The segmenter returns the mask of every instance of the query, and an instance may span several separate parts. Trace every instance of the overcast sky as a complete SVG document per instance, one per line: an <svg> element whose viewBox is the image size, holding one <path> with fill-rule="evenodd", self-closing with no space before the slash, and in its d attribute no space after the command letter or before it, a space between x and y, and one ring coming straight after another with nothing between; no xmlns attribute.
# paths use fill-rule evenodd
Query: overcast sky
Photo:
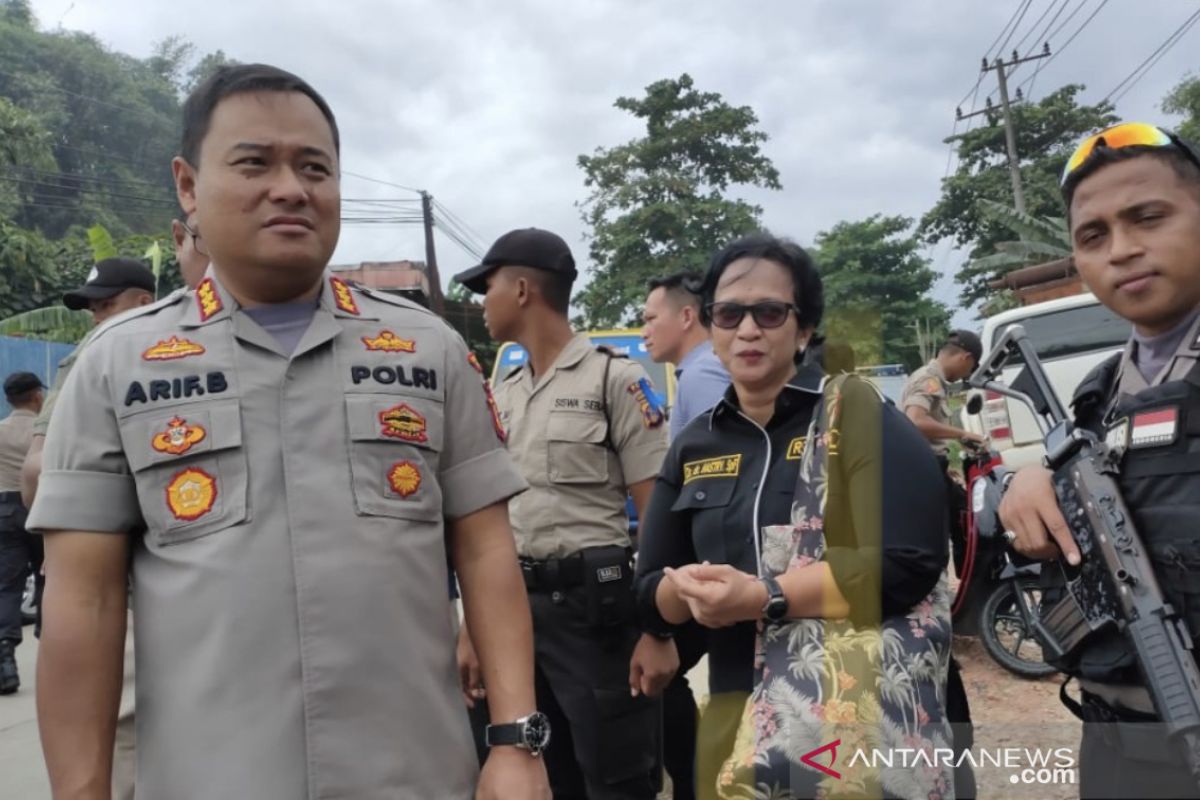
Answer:
<svg viewBox="0 0 1200 800"><path fill-rule="evenodd" d="M638 95L652 81L690 72L699 88L755 110L769 139L764 148L781 174L782 192L750 192L744 196L763 206L766 226L804 242L834 223L879 212L917 217L935 201L946 166L955 107L976 83L981 58L1024 0L906 0L902 2L827 0L760 2L581 0L434 1L372 0L210 0L189 4L117 0L33 0L42 27L89 31L113 48L144 58L158 39L183 34L203 53L220 48L237 60L269 62L296 72L322 92L339 118L345 170L428 191L471 227L483 248L510 228L536 225L564 234L582 266L587 257L576 203L586 197L576 156L641 134L635 119L611 105L618 95ZM1195 0L1032 0L1008 50L1029 33L1021 49L1028 52L1061 6L1057 27L1078 11L1050 45L1057 50L1100 7L1092 23L1038 75L1031 92L1035 99L1069 81L1086 83L1085 102L1103 99L1200 6ZM1193 30L1118 102L1118 114L1161 121L1160 100L1195 64L1200 31ZM424 258L420 226L345 226L335 262ZM954 306L958 291L950 279L960 257L944 244L928 251L942 275L937 296ZM356 198L413 198L413 193L345 176L342 196ZM443 281L475 261L441 233L436 242ZM1013 78L1018 84L1034 72L1027 64ZM978 101L996 86L988 75Z"/></svg>

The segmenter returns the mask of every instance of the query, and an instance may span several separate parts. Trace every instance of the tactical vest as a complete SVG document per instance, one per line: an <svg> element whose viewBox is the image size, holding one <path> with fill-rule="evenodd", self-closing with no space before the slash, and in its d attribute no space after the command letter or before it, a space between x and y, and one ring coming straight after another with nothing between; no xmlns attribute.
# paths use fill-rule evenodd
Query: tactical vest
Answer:
<svg viewBox="0 0 1200 800"><path fill-rule="evenodd" d="M1174 380L1114 399L1120 357L1120 353L1100 365L1081 383L1073 400L1078 425L1125 446L1117 482L1148 552L1165 597L1185 623L1194 642L1200 647L1200 361L1180 380ZM1122 634L1111 630L1084 650L1071 674L1104 683L1141 683L1132 647Z"/></svg>

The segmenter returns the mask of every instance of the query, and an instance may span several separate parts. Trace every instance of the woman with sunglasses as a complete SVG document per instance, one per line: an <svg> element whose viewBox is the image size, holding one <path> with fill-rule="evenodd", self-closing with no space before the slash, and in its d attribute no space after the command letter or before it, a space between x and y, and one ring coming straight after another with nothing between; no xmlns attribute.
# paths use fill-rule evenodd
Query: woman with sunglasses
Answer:
<svg viewBox="0 0 1200 800"><path fill-rule="evenodd" d="M731 374L732 386L719 404L687 425L672 445L641 527L638 591L645 629L664 635L690 618L709 628L710 703L701 722L697 756L701 797L838 796L953 797L952 763L874 768L849 764L854 749L949 748L952 734L943 713L950 640L948 600L942 575L947 561L944 487L931 451L910 423L865 381L851 377L828 378L817 365L796 366L823 314L822 282L808 255L796 244L760 233L735 242L715 256L701 288L715 352Z"/></svg>

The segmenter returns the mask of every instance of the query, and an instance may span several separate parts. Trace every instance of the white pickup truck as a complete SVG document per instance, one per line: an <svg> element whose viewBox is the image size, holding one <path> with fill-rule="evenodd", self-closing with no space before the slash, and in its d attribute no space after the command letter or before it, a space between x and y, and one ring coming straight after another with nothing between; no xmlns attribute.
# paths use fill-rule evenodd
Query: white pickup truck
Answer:
<svg viewBox="0 0 1200 800"><path fill-rule="evenodd" d="M1060 399L1067 405L1077 386L1093 367L1121 348L1130 336L1130 323L1111 312L1090 293L1052 300L999 313L987 319L982 332L984 353L989 353L1004 331L1013 325L1022 325L1033 344ZM1041 433L1032 414L1022 403L988 391L980 414L968 414L965 403L962 413L963 428L989 436L1006 466L1013 469L1040 462L1044 452ZM1019 362L1006 367L1001 376L1005 383L1011 382L1020 370Z"/></svg>

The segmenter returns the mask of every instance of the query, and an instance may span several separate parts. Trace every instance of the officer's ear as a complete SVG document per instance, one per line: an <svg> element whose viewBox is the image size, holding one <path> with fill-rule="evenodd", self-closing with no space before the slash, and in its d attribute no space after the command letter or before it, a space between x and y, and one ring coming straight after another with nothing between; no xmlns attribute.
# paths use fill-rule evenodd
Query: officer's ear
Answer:
<svg viewBox="0 0 1200 800"><path fill-rule="evenodd" d="M527 277L521 276L515 278L515 295L518 305L523 307L529 305L532 301L533 288L532 283Z"/></svg>
<svg viewBox="0 0 1200 800"><path fill-rule="evenodd" d="M681 314L682 328L686 331L690 330L693 326L698 325L700 321L699 319L698 308L690 304L684 304L680 310Z"/></svg>
<svg viewBox="0 0 1200 800"><path fill-rule="evenodd" d="M196 209L196 195L195 191L196 177L196 169L180 155L172 159L171 166L176 187L177 199L181 208L184 212L185 218L194 213Z"/></svg>

